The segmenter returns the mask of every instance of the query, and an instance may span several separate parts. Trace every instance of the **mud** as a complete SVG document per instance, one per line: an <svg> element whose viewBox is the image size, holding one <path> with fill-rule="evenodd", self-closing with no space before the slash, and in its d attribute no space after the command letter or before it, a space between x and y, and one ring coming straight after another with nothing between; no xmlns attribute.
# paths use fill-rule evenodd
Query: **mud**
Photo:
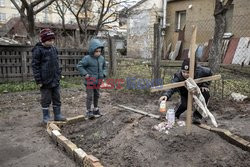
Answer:
<svg viewBox="0 0 250 167"><path fill-rule="evenodd" d="M92 154L101 160L102 164L108 167L113 166L150 166L154 167L177 166L250 166L250 153L228 143L216 134L199 128L196 126L192 126L192 134L188 136L185 135L185 127L175 127L166 134L152 129L152 127L164 120L164 114L162 120L157 120L121 109L115 107L116 104L121 104L155 114L159 114L158 109L158 101L159 95L150 95L115 92L102 92L100 102L101 111L105 114L99 119L83 121L63 128L63 133L89 154ZM40 96L39 91L28 92L1 94L0 103L0 166L29 167L29 166L64 167L62 166L72 167L76 166L75 162L55 146L40 123L42 114L39 102ZM250 139L250 127L249 123L250 119L250 101L238 103L228 100L220 101L213 99L210 103L209 107L217 119L220 127L226 128L248 140ZM74 89L62 89L62 113L68 117L76 116L85 112L85 94L82 90ZM169 109L179 102L175 97L168 105ZM185 114L181 119L185 120Z"/></svg>
<svg viewBox="0 0 250 167"><path fill-rule="evenodd" d="M192 127L192 134L188 136L185 135L185 127L180 127L176 126L169 130L169 134L156 131L151 128L163 120L157 120L121 109L116 108L114 104L122 104L155 114L159 114L158 107L157 96L152 96L129 94L110 94L104 93L104 97L101 101L106 104L102 106L102 111L105 115L100 118L93 120L89 120L65 127L63 132L74 142L89 154L93 154L100 159L104 166L155 166L159 167L172 166L250 166L250 153L246 152L224 140L216 134L200 128L194 125ZM210 109L216 117L221 128L226 128L237 134L241 134L245 139L249 139L250 132L248 123L249 119L250 106L249 101L238 103L227 100L219 101L212 98L210 105L215 104ZM174 107L176 103L176 99L168 103L168 107ZM185 121L185 113L181 119ZM207 123L212 126L210 122Z"/></svg>

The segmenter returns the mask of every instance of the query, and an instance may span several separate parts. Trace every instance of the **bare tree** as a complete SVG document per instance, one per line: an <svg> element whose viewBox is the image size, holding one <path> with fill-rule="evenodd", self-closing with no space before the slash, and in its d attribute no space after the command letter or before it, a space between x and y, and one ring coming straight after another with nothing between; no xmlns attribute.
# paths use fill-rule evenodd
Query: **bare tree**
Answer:
<svg viewBox="0 0 250 167"><path fill-rule="evenodd" d="M63 35L66 35L65 18L66 12L67 12L67 8L65 4L64 5L63 0L56 0L54 6L57 12L61 19L62 23Z"/></svg>
<svg viewBox="0 0 250 167"><path fill-rule="evenodd" d="M225 3L224 0L215 0L215 8L214 13L215 21L214 36L212 44L212 47L210 48L209 55L209 65L212 70L214 73L219 72L220 68L221 59L222 55L222 48L223 36L225 32L226 28L226 13L233 2L233 0L227 0Z"/></svg>
<svg viewBox="0 0 250 167"><path fill-rule="evenodd" d="M99 3L98 6L100 6L98 13L98 21L96 27L95 35L97 35L100 30L101 30L103 26L108 24L111 23L116 22L118 19L118 11L116 9L118 5L123 5L121 4L128 3L124 0L98 0L95 2Z"/></svg>
<svg viewBox="0 0 250 167"><path fill-rule="evenodd" d="M88 39L89 34L88 33L88 26L90 25L89 18L89 13L91 10L91 5L92 1L90 0L80 0L82 1L77 0L71 1L73 0L64 0L63 2L67 7L72 14L74 15L80 31L80 34L84 34L83 41L83 45L86 46Z"/></svg>
<svg viewBox="0 0 250 167"><path fill-rule="evenodd" d="M56 0L35 0L32 2L31 2L27 0L19 0L21 1L21 5L19 6L16 1L17 0L11 0L11 1L18 11L20 13L21 19L27 31L32 43L34 43L35 39L35 15L37 14L53 3ZM43 1L44 3L44 4L40 6L40 5Z"/></svg>

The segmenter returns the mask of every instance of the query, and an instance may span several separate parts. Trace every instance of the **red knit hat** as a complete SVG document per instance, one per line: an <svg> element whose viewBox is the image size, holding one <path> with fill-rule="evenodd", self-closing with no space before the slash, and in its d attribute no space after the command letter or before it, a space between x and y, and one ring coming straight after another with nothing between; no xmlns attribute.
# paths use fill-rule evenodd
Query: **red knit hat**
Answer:
<svg viewBox="0 0 250 167"><path fill-rule="evenodd" d="M49 40L54 39L55 39L55 35L52 31L51 29L47 28L43 29L40 31L40 36L41 40L43 43Z"/></svg>

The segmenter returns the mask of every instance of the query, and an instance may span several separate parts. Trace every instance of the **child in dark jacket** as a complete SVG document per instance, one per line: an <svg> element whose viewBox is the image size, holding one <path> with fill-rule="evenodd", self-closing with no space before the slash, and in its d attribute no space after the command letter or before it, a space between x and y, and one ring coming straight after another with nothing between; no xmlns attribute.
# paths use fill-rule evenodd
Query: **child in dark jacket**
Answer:
<svg viewBox="0 0 250 167"><path fill-rule="evenodd" d="M175 112L175 116L178 120L180 116L187 108L187 101L188 93L187 89L183 86L183 87L174 88L170 89L165 92L164 93L162 97L160 97L160 101L165 100L169 100L173 94L177 92L180 94L181 98L181 102ZM188 58L183 61L182 66L180 71L174 74L174 76L172 80L172 84L173 83L184 81L189 77L189 62L190 62L189 58ZM194 79L198 78L207 77L212 75L211 69L197 65L197 67L195 62L195 66ZM197 84L201 90L203 96L204 96L206 103L208 103L209 97L210 99L209 88L210 82L202 82L204 83ZM193 123L199 123L202 118L201 114L197 111L196 110L193 114Z"/></svg>
<svg viewBox="0 0 250 167"><path fill-rule="evenodd" d="M97 39L92 39L90 42L88 51L89 55L84 56L80 62L78 63L77 68L80 73L84 78L84 84L86 87L86 91L87 95L86 104L87 111L86 112L87 117L90 118L101 116L100 110L98 106L98 101L100 94L99 89L103 79L107 76L106 65L105 59L102 55L103 51L104 48L102 43ZM91 108L92 102L93 100L94 108L93 111Z"/></svg>
<svg viewBox="0 0 250 167"><path fill-rule="evenodd" d="M32 50L32 67L34 78L37 84L39 85L41 94L41 103L43 115L43 123L47 123L50 119L49 107L52 101L53 105L54 119L56 121L63 121L67 120L61 115L61 111L60 88L60 83L61 71L59 67L58 56L58 52L56 48L53 45L55 38L55 36L53 32L49 29L43 29L40 33L41 42L37 43L35 47Z"/></svg>

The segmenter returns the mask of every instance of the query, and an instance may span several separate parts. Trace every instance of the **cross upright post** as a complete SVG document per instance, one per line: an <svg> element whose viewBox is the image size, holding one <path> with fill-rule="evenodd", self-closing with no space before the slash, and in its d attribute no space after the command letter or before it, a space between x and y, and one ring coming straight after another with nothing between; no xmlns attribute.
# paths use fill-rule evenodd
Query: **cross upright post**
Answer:
<svg viewBox="0 0 250 167"><path fill-rule="evenodd" d="M195 48L196 40L197 28L195 25L193 28L192 38L191 39L190 50L190 54L189 75L190 78L194 79L194 72L195 68L194 70L195 62ZM186 123L186 128L187 126L186 133L187 135L191 133L191 126L192 110L192 106L193 100L191 92L188 92L187 110Z"/></svg>

